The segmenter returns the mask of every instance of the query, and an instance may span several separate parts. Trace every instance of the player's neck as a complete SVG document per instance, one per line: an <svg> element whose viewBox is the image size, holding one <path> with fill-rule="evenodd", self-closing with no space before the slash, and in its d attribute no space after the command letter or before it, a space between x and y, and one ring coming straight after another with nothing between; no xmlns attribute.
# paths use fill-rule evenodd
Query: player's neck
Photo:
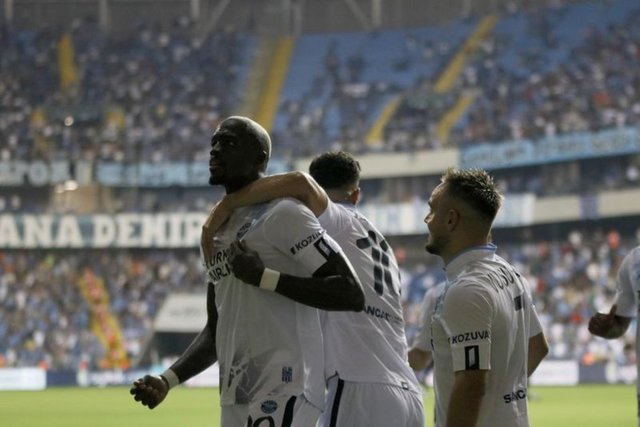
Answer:
<svg viewBox="0 0 640 427"><path fill-rule="evenodd" d="M236 192L242 189L248 185L262 177L264 174L260 172L257 176L249 177L232 182L224 185L226 194L231 194Z"/></svg>

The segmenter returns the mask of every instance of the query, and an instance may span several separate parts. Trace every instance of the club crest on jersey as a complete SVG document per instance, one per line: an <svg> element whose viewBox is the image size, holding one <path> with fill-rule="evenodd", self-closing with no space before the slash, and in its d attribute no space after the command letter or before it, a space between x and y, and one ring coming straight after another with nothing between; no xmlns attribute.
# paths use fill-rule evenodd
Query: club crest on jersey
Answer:
<svg viewBox="0 0 640 427"><path fill-rule="evenodd" d="M290 383L293 379L293 372L292 367L286 366L282 368L282 382L286 383Z"/></svg>
<svg viewBox="0 0 640 427"><path fill-rule="evenodd" d="M273 400L269 400L262 402L261 407L262 412L266 414L271 414L277 410L278 406L277 402Z"/></svg>

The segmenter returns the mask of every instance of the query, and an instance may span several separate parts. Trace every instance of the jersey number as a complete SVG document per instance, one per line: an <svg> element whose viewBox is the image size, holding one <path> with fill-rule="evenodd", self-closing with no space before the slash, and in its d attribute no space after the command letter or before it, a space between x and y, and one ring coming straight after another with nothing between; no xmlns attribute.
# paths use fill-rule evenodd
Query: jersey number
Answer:
<svg viewBox="0 0 640 427"><path fill-rule="evenodd" d="M382 237L369 229L368 236L361 238L356 241L357 247L364 250L371 247L372 252L371 252L374 270L374 288L377 294L382 296L384 292L384 284L388 287L389 291L394 292L392 276L389 269L390 261L390 257L388 253L390 248L386 241Z"/></svg>

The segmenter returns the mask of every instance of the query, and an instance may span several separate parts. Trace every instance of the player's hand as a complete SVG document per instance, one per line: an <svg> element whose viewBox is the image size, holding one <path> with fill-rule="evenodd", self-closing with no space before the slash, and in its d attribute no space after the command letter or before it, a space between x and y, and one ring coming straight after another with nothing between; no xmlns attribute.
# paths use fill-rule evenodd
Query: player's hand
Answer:
<svg viewBox="0 0 640 427"><path fill-rule="evenodd" d="M594 335L602 337L607 338L609 333L614 327L616 323L615 316L616 318L617 305L613 304L609 312L610 313L597 313L589 319L588 330Z"/></svg>
<svg viewBox="0 0 640 427"><path fill-rule="evenodd" d="M229 263L235 276L241 280L247 283L258 287L264 271L264 264L256 251L250 250L244 241L235 241L230 247L228 255Z"/></svg>
<svg viewBox="0 0 640 427"><path fill-rule="evenodd" d="M168 393L169 389L164 380L158 376L145 375L144 377L134 381L132 388L130 390L130 394L134 395L134 400L140 402L143 406L147 406L149 409L153 409L157 406L164 400Z"/></svg>

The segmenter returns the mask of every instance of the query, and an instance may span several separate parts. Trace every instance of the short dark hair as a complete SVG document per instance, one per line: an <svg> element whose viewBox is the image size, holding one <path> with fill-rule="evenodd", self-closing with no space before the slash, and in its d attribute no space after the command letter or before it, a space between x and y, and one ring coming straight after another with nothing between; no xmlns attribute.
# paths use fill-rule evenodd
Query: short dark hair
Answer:
<svg viewBox="0 0 640 427"><path fill-rule="evenodd" d="M314 158L309 167L309 173L322 187L329 190L334 189L341 189L345 187L353 185L357 186L359 183L361 168L359 162L354 159L352 155L344 151L332 151L324 153Z"/></svg>
<svg viewBox="0 0 640 427"><path fill-rule="evenodd" d="M446 190L450 195L463 201L473 208L480 215L490 223L494 220L501 206L503 197L498 190L492 177L484 170L475 168L467 169L461 169L449 168L443 175L441 180L446 186Z"/></svg>

